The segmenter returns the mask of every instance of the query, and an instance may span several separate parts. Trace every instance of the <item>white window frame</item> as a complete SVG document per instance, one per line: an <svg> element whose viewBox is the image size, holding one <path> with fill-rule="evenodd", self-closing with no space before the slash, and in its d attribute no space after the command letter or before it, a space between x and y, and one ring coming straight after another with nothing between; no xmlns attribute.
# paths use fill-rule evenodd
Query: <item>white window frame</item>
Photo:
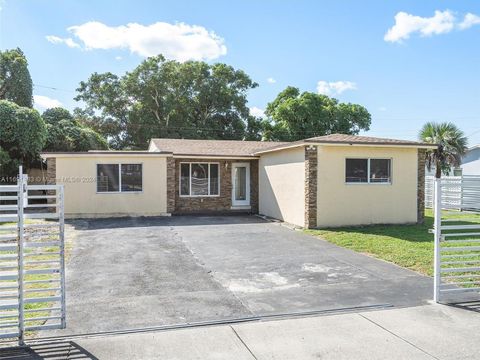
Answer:
<svg viewBox="0 0 480 360"><path fill-rule="evenodd" d="M206 162L198 161L194 161L190 162L180 162L179 165L179 196L183 198L198 197L220 197L221 190L220 175L221 170L220 166L220 162L212 162L204 161ZM208 164L208 195L192 195L192 181L191 172L192 164ZM181 170L182 164L189 164L189 194L187 195L181 194ZM213 164L218 165L218 177L217 175L218 183L218 194L210 195L210 166Z"/></svg>
<svg viewBox="0 0 480 360"><path fill-rule="evenodd" d="M393 185L393 158L383 157L346 157L344 163L344 171L343 175L345 180L344 180L346 185ZM348 182L346 179L346 166L347 160L351 160L349 159L356 160L367 160L367 182ZM390 160L390 181L386 182L370 182L370 164L371 160Z"/></svg>
<svg viewBox="0 0 480 360"><path fill-rule="evenodd" d="M144 185L144 180L143 182L144 174L144 166L143 162L130 162L126 163L96 163L95 166L96 179L95 183L96 191L97 194L120 194L118 193L125 194L134 194L143 193ZM119 190L117 191L98 191L98 165L118 165L119 172L118 177L119 175ZM122 191L122 180L121 171L122 165L141 165L142 175L141 177L142 183L141 182L142 190L132 191Z"/></svg>

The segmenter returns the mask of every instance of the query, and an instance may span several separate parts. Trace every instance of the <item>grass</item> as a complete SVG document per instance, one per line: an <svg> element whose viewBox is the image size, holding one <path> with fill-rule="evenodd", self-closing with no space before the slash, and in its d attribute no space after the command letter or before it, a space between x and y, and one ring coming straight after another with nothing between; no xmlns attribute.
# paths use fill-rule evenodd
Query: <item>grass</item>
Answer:
<svg viewBox="0 0 480 360"><path fill-rule="evenodd" d="M379 225L324 229L318 230L306 230L306 232L319 237L334 244L365 254L394 263L398 265L426 275L433 275L433 234L430 234L428 230L433 228L433 214L431 210L427 210L425 214L425 223L422 225ZM443 213L443 219L458 219L460 223L464 219L474 219L480 223L480 214L476 214L457 212Z"/></svg>

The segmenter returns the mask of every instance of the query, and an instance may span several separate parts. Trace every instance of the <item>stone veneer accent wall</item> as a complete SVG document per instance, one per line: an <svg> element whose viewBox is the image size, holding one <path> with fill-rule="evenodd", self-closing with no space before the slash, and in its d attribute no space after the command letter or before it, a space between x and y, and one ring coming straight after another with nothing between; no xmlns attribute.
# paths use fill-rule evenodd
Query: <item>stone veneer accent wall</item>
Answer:
<svg viewBox="0 0 480 360"><path fill-rule="evenodd" d="M417 184L417 223L422 224L424 223L425 201L425 173L426 153L426 149L418 149L418 161Z"/></svg>
<svg viewBox="0 0 480 360"><path fill-rule="evenodd" d="M47 176L46 174L47 183L48 185L52 185L56 184L56 158L47 158Z"/></svg>
<svg viewBox="0 0 480 360"><path fill-rule="evenodd" d="M167 160L167 213L171 214L175 211L176 193L176 176L175 166L176 162L174 158L170 157Z"/></svg>
<svg viewBox="0 0 480 360"><path fill-rule="evenodd" d="M47 158L47 172L46 176L47 184L50 185L55 185L56 183L56 158ZM56 191L52 190L48 190L46 195L56 195ZM56 199L47 199L47 204L52 204L56 203ZM53 207L49 207L47 212L55 212L56 209Z"/></svg>
<svg viewBox="0 0 480 360"><path fill-rule="evenodd" d="M250 189L251 213L258 213L258 160L246 160L184 159L173 159L172 163L168 162L167 176L168 176L168 185L167 193L169 197L168 204L170 205L172 197L175 201L171 206L174 210L170 212L180 214L187 213L229 212L236 211L231 209L232 205L232 163L237 162L250 162L250 179L251 177ZM220 179L220 196L191 197L180 197L179 192L179 183L180 162L212 162L219 163ZM173 178L174 190L173 197L170 190L172 168L174 164Z"/></svg>
<svg viewBox="0 0 480 360"><path fill-rule="evenodd" d="M305 148L305 224L304 228L312 228L317 226L317 170L318 158L317 147L313 146L311 150L307 145Z"/></svg>
<svg viewBox="0 0 480 360"><path fill-rule="evenodd" d="M250 175L251 179L250 188L250 197L251 209L251 213L256 214L258 214L259 208L259 191L258 193L259 185L259 161L257 160L254 160L250 161Z"/></svg>

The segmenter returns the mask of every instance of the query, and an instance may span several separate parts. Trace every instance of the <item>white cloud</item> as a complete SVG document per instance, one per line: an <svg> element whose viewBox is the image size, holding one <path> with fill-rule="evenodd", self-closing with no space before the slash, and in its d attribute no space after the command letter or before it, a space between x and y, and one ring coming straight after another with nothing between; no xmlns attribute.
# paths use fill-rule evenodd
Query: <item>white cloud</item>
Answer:
<svg viewBox="0 0 480 360"><path fill-rule="evenodd" d="M80 45L77 43L71 38L62 38L55 36L51 35L47 35L49 36L46 36L47 41L48 41L54 44L64 44L71 48L80 48Z"/></svg>
<svg viewBox="0 0 480 360"><path fill-rule="evenodd" d="M387 110L387 108L382 106L383 107L379 107L378 110L382 112L388 111Z"/></svg>
<svg viewBox="0 0 480 360"><path fill-rule="evenodd" d="M447 10L443 12L436 10L434 16L430 17L422 17L413 15L403 12L398 12L395 16L395 25L387 31L384 37L384 41L394 42L398 42L409 38L412 33L418 32L423 36L429 36L449 32L454 29L455 19L453 13Z"/></svg>
<svg viewBox="0 0 480 360"><path fill-rule="evenodd" d="M273 78L271 77L267 79L267 82L271 84L277 83L275 82L277 81Z"/></svg>
<svg viewBox="0 0 480 360"><path fill-rule="evenodd" d="M472 26L480 24L480 16L471 13L467 13L464 18L462 22L459 24L459 28L463 30L472 27Z"/></svg>
<svg viewBox="0 0 480 360"><path fill-rule="evenodd" d="M250 113L252 116L259 117L265 117L265 115L264 110L257 107L251 107L250 109Z"/></svg>
<svg viewBox="0 0 480 360"><path fill-rule="evenodd" d="M38 95L34 95L34 101L35 107L39 110L43 110L56 107L60 107L63 105L62 104L59 100L50 98L46 96Z"/></svg>
<svg viewBox="0 0 480 360"><path fill-rule="evenodd" d="M100 22L92 21L81 25L71 26L67 30L79 40L87 50L100 49L125 49L144 57L162 54L168 58L181 61L192 60L209 60L217 58L227 53L227 49L222 38L201 26L182 23L171 24L164 22L157 22L147 26L136 23L118 26L109 26Z"/></svg>
<svg viewBox="0 0 480 360"><path fill-rule="evenodd" d="M383 39L388 42L401 42L404 40L409 39L412 34L417 33L424 37L448 33L455 29L464 30L480 23L480 17L472 13L468 13L464 16L463 21L459 22L459 21L452 11L448 10L442 11L436 10L432 17L423 17L410 14L403 12L398 12L395 16L395 25L388 30Z"/></svg>
<svg viewBox="0 0 480 360"><path fill-rule="evenodd" d="M115 60L119 61L123 59L123 57L121 56L117 56L116 55Z"/></svg>
<svg viewBox="0 0 480 360"><path fill-rule="evenodd" d="M340 81L332 82L322 81L318 81L317 86L317 92L320 94L331 96L340 94L347 90L353 90L357 89L356 83L349 81Z"/></svg>

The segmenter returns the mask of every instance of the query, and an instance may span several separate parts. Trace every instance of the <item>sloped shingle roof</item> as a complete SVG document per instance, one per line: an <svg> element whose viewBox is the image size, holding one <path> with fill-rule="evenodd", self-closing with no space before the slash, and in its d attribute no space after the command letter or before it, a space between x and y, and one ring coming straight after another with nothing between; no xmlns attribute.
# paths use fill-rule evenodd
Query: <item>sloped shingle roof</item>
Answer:
<svg viewBox="0 0 480 360"><path fill-rule="evenodd" d="M254 153L274 147L279 146L284 146L291 143L285 142L251 141L227 140L202 140L180 139L157 139L159 138L151 140L154 146L157 150L153 151L162 151L171 152L175 155L186 156L211 156L252 157Z"/></svg>
<svg viewBox="0 0 480 360"><path fill-rule="evenodd" d="M376 144L383 145L381 144L392 145L433 145L415 141L392 139L353 135L339 134L333 134L305 139L305 142L335 143L370 144Z"/></svg>
<svg viewBox="0 0 480 360"><path fill-rule="evenodd" d="M283 148L312 144L346 144L370 145L398 146L430 147L435 147L435 144L424 143L415 141L373 137L341 134L330 134L332 135L319 136L284 144L278 145L270 148L257 151L258 154L269 151L279 150Z"/></svg>
<svg viewBox="0 0 480 360"><path fill-rule="evenodd" d="M233 140L202 140L180 139L151 139L154 147L151 151L158 151L171 152L175 155L184 156L204 156L249 157L265 152L304 145L312 143L353 144L396 146L404 145L421 147L433 145L414 141L372 137L340 134L332 134L324 136L310 138L294 142L245 141Z"/></svg>

